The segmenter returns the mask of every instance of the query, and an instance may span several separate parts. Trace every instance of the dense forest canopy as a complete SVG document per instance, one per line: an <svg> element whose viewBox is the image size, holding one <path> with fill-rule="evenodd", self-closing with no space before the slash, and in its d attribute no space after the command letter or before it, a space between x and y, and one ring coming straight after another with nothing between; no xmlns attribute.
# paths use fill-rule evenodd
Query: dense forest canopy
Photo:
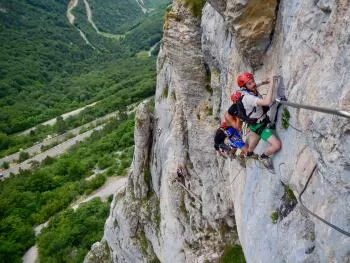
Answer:
<svg viewBox="0 0 350 263"><path fill-rule="evenodd" d="M125 1L99 0L89 1L96 25L101 27L101 31L122 34L126 36L119 40L98 35L87 19L83 1L79 1L79 5L72 11L76 17L75 26L71 25L66 17L67 5L67 0L23 1L10 1L0 0L0 47L2 51L0 55L0 132L7 134L12 134L23 130L63 113L101 98L106 94L105 90L118 83L122 71L126 68L132 71L132 63L150 63L145 59L138 61L132 59L138 51L149 49L152 45L160 40L162 32L162 13L166 4L159 8L155 8L152 12L144 14L134 0ZM80 35L77 28L82 30L96 50L89 46ZM153 56L147 60L156 61ZM119 12L113 12L114 9L123 10ZM138 72L132 72L135 76Z"/></svg>
<svg viewBox="0 0 350 263"><path fill-rule="evenodd" d="M48 157L41 163L32 163L33 170L21 172L0 183L0 262L21 262L21 256L36 242L32 227L53 218L52 222L38 239L40 259L43 262L80 262L91 244L101 238L105 218L109 204L102 204L96 200L76 211L66 210L73 201L81 195L88 194L103 185L109 176L124 175L132 160L134 123L133 116L128 116L126 106L154 95L156 80L155 55L139 56L148 52L152 46L160 41L162 35L163 13L168 3L163 0L145 0L145 14L135 0L89 0L93 20L100 32L99 34L88 20L84 1L80 0L78 5L72 10L75 20L73 25L69 23L67 16L68 0L18 0L10 1L0 0L0 155L3 156L29 146L41 140L49 134L59 134L117 110L120 112L119 118L110 120L101 131L93 133L91 137L84 142L76 145L67 153L57 158ZM97 102L94 107L88 108L77 115L64 120L60 116L56 125L51 127L42 126L28 135L17 136L16 133L93 102ZM105 170L91 181L85 180L93 173L94 169ZM74 251L79 255L73 259L67 257L67 251ZM66 238L74 238L74 244L66 242ZM89 43L82 37L79 30L84 33ZM4 163L2 168L7 169L8 163ZM68 229L67 222L74 222ZM23 160L29 157L20 155Z"/></svg>

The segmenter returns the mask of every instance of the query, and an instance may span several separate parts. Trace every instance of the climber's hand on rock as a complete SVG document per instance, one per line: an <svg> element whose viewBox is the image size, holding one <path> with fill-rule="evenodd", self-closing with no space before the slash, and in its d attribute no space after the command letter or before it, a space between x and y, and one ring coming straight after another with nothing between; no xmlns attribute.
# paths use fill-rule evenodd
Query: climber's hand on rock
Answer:
<svg viewBox="0 0 350 263"><path fill-rule="evenodd" d="M263 85L265 85L270 83L270 78L267 78L260 83Z"/></svg>

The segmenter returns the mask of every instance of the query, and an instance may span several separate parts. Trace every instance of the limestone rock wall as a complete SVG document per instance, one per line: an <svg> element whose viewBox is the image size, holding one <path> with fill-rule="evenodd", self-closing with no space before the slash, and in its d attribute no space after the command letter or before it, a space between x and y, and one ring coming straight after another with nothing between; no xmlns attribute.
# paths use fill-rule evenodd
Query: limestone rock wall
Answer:
<svg viewBox="0 0 350 263"><path fill-rule="evenodd" d="M165 17L164 33L157 64L158 73L155 100L155 112L151 114L147 105L141 105L136 116L135 155L126 193L117 194L112 204L110 216L106 223L103 243L107 242L112 262L147 262L153 260L164 262L214 262L219 259L225 247L236 243L241 244L248 262L350 262L350 239L321 222L304 211L291 193L298 197L314 167L315 172L303 196L304 203L310 210L346 231L350 231L350 125L348 119L311 111L288 108L291 114L290 127L285 131L278 122L276 133L283 143L282 150L273 159L277 174L271 174L254 160L248 160L246 168L241 167L236 160L217 158L213 146L213 136L219 121L230 105L229 96L236 89L235 78L240 71L253 71L257 79L281 75L288 100L295 102L340 109L350 110L350 80L349 1L339 0L321 0L317 1L209 0L203 9L201 18L195 17L179 1L175 1ZM177 168L181 168L185 174L181 185L175 181ZM262 153L267 144L262 141L255 152ZM271 216L277 211L279 216L275 225ZM261 87L261 93L266 93L266 87Z"/></svg>
<svg viewBox="0 0 350 263"><path fill-rule="evenodd" d="M303 211L298 203L289 213L281 215L277 224L273 224L271 218L273 211L281 211L283 207L285 190L281 183L288 184L296 196L301 192L313 168L318 166L303 196L303 201L308 208L327 220L349 232L350 193L349 188L350 175L349 170L349 119L310 111L288 108L291 113L290 123L301 131L293 129L283 130L278 124L277 133L283 143L283 149L273 158L276 169L276 175L271 174L252 161L248 162L245 176L240 176L232 189L238 234L248 262L348 262L350 258L349 238L326 225ZM281 75L288 99L298 103L349 110L349 66L348 55L350 51L349 34L349 3L345 1L280 1L278 8L278 17L269 48L264 54L260 68L254 72L258 79L269 77L275 74ZM223 28L229 31L231 26L227 18L228 8L223 14L208 4L204 10L202 22L203 32L202 41L207 60L216 69L223 69L218 87L222 90L222 106L219 111L221 115L228 107L228 96L235 87L234 79L241 70L253 70L254 64L244 63L236 37L214 28ZM256 152L261 153L266 144L261 142ZM234 43L231 50L227 44L233 37ZM264 8L265 2L260 0L260 9ZM249 20L254 23L254 17L245 17ZM235 178L236 174L230 171L230 177Z"/></svg>

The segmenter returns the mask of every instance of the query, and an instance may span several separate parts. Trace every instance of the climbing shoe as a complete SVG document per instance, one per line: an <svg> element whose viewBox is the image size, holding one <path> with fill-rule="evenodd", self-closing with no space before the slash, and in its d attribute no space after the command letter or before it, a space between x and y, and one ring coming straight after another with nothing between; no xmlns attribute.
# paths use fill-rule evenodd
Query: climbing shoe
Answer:
<svg viewBox="0 0 350 263"><path fill-rule="evenodd" d="M271 158L263 154L259 156L258 159L270 172L274 174L275 172Z"/></svg>
<svg viewBox="0 0 350 263"><path fill-rule="evenodd" d="M246 159L258 159L259 157L259 155L258 155L253 152L247 152L245 156Z"/></svg>
<svg viewBox="0 0 350 263"><path fill-rule="evenodd" d="M228 152L228 155L231 160L234 159L238 158L237 157L236 154L236 150L230 150L232 151Z"/></svg>

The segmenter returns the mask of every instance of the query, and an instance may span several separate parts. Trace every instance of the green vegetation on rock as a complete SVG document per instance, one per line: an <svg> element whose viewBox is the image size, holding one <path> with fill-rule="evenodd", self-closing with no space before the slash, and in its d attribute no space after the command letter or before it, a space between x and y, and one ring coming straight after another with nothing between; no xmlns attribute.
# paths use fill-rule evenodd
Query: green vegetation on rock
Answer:
<svg viewBox="0 0 350 263"><path fill-rule="evenodd" d="M185 7L189 8L193 16L197 17L201 17L202 13L202 8L203 10L204 5L206 2L206 0L184 0L184 3Z"/></svg>
<svg viewBox="0 0 350 263"><path fill-rule="evenodd" d="M289 185L284 184L284 193L289 201L292 201L297 200L294 194Z"/></svg>
<svg viewBox="0 0 350 263"><path fill-rule="evenodd" d="M279 216L279 215L278 211L274 211L271 213L271 217L270 215L273 224L276 224L278 220Z"/></svg>
<svg viewBox="0 0 350 263"><path fill-rule="evenodd" d="M243 251L241 246L237 245L234 245L230 247L226 247L224 250L224 252L219 261L221 263L246 263Z"/></svg>
<svg viewBox="0 0 350 263"><path fill-rule="evenodd" d="M284 108L282 115L282 123L281 125L283 129L288 129L288 128L290 124L289 125L290 114L289 110L286 108Z"/></svg>

